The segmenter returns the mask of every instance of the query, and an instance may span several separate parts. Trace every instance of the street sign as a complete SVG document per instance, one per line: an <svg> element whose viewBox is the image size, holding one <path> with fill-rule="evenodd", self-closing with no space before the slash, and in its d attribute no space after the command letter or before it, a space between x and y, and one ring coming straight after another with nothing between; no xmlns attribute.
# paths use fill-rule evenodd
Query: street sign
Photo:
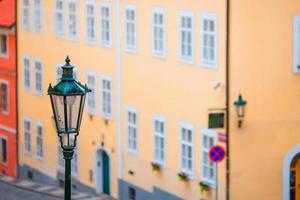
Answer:
<svg viewBox="0 0 300 200"><path fill-rule="evenodd" d="M225 151L223 147L218 145L214 145L216 146L212 146L210 149L209 153L209 157L212 162L219 162L223 160L225 156Z"/></svg>
<svg viewBox="0 0 300 200"><path fill-rule="evenodd" d="M226 133L219 132L218 134L218 138L219 142L224 142L225 144L227 140L227 136Z"/></svg>

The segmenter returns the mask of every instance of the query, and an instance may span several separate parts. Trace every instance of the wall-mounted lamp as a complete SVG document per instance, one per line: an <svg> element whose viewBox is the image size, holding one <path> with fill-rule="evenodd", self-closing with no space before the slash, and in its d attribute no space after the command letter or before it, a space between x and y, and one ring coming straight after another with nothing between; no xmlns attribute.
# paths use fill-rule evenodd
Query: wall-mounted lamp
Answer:
<svg viewBox="0 0 300 200"><path fill-rule="evenodd" d="M242 98L241 93L238 98L234 103L235 107L236 106L238 121L238 127L241 128L244 117L245 111L245 105L248 103Z"/></svg>

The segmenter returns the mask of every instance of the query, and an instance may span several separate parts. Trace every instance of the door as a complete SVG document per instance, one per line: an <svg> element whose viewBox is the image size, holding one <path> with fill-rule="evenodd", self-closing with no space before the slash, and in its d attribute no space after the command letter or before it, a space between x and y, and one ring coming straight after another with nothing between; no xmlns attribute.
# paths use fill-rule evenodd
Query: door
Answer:
<svg viewBox="0 0 300 200"><path fill-rule="evenodd" d="M98 150L97 153L96 170L97 189L97 193L104 193L108 195L110 195L110 162L108 154L103 150Z"/></svg>
<svg viewBox="0 0 300 200"><path fill-rule="evenodd" d="M106 152L102 151L103 153L102 157L103 159L103 193L108 194L106 195L110 195L110 180L109 182L110 178L109 175L110 175L109 158Z"/></svg>

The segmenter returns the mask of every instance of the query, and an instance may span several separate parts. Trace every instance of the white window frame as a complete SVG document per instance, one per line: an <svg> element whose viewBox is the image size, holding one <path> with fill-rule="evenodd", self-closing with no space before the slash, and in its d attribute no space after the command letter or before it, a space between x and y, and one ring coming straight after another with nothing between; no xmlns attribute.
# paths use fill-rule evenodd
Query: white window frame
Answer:
<svg viewBox="0 0 300 200"><path fill-rule="evenodd" d="M293 72L297 74L300 74L300 67L297 66L300 66L300 16L294 16L293 19Z"/></svg>
<svg viewBox="0 0 300 200"><path fill-rule="evenodd" d="M101 45L102 47L111 48L112 46L112 15L111 3L100 3L100 23L99 21L100 27L100 39ZM103 28L102 24L103 18L102 12L102 8L107 8L109 12L109 15L107 19L104 20L108 20L109 26L108 33L109 31L109 41L103 40L103 32L102 28Z"/></svg>
<svg viewBox="0 0 300 200"><path fill-rule="evenodd" d="M96 17L97 10L96 3L94 0L86 0L85 3L85 18L86 38L86 42L89 44L95 44L96 42L97 35L96 32L96 27L97 22ZM94 13L92 14L88 13L88 6L93 6ZM89 18L93 19L94 24L93 25L92 27L89 27L88 22ZM92 28L94 33L94 37L90 37L89 34L89 28Z"/></svg>
<svg viewBox="0 0 300 200"><path fill-rule="evenodd" d="M132 4L128 4L130 5L125 5L124 10L124 41L125 51L131 53L137 53L138 49L137 47L138 45L138 29L138 24L137 20L138 20L137 6ZM127 34L127 23L132 23L134 27L134 32L132 33L133 37L134 45L129 44L127 38L129 37ZM135 17L133 21L128 21L128 19L126 17L126 13L129 9L130 10L134 12L134 17Z"/></svg>
<svg viewBox="0 0 300 200"><path fill-rule="evenodd" d="M33 20L34 32L42 32L43 26L43 0L39 0L40 2L40 4L38 8L36 5L36 1L38 0L34 0L33 3ZM37 12L39 12L39 17L38 19ZM39 27L38 25L39 23Z"/></svg>
<svg viewBox="0 0 300 200"><path fill-rule="evenodd" d="M201 45L200 43L201 49L201 64L204 68L205 67L213 69L217 69L218 67L218 15L215 13L201 13L201 31L200 29L201 35ZM204 56L204 38L205 34L212 35L214 38L214 48L213 46L215 58L214 60L205 59ZM214 22L214 27L215 29L213 33L204 30L204 22L205 20L209 20Z"/></svg>
<svg viewBox="0 0 300 200"><path fill-rule="evenodd" d="M86 82L90 90L91 88L92 92L88 93L86 99L87 113L91 114L92 115L96 115L97 111L97 82L96 73L91 71L87 71L86 74ZM91 94L94 94L94 106L96 107L90 107L89 103L89 99ZM91 76L94 78L94 86L89 85L88 81L88 77Z"/></svg>
<svg viewBox="0 0 300 200"><path fill-rule="evenodd" d="M55 14L55 34L58 36L62 36L64 35L65 23L64 25L65 19L65 1L63 0L55 0L54 8ZM58 28L58 20L57 15L60 14L61 14L62 18L61 24L62 26L60 31ZM58 10L56 5L57 3L58 2L62 2L62 10Z"/></svg>
<svg viewBox="0 0 300 200"><path fill-rule="evenodd" d="M10 111L10 88L9 81L1 79L0 80L0 85L3 84L7 85L7 94L6 98L7 104L7 109L3 111L0 110L0 114L1 113L5 115L8 115Z"/></svg>
<svg viewBox="0 0 300 200"><path fill-rule="evenodd" d="M24 138L24 152L27 154L31 155L33 150L32 147L32 140L31 142L32 138L32 120L30 118L26 117L24 117L23 120L23 128L24 136L23 134ZM26 134L25 132L29 130L25 130L25 122L29 122L30 126L29 135L29 140L30 152L27 148Z"/></svg>
<svg viewBox="0 0 300 200"><path fill-rule="evenodd" d="M35 79L34 84L35 92L37 96L42 96L43 94L43 89L44 91L43 86L44 86L43 81L44 80L43 73L43 60L41 58L38 58L34 59L34 81ZM41 88L40 92L37 88L37 81L36 77L38 72L36 69L36 63L40 63L41 65Z"/></svg>
<svg viewBox="0 0 300 200"><path fill-rule="evenodd" d="M178 48L179 58L180 62L184 64L194 64L195 44L194 46L195 41L194 32L195 32L194 19L194 12L192 11L182 10L180 11L179 12L179 18L178 23L179 29L179 33L178 37L179 43L178 42L179 46ZM181 25L181 21L182 17L186 17L191 18L191 30L184 30L187 31L191 31L191 56L186 56L181 54L182 49L181 49L183 41L181 39L181 33L183 30L182 26Z"/></svg>
<svg viewBox="0 0 300 200"><path fill-rule="evenodd" d="M36 130L35 128L36 132L35 136L36 142L36 158L40 160L42 160L44 157L45 153L44 149L45 145L44 140L45 136L43 135L45 135L45 131L44 126L42 122L36 122ZM39 136L38 134L38 130L39 126L42 130L42 138L41 136L42 145L40 148L38 145L38 140ZM42 156L39 155L39 148L43 149L41 150L42 152Z"/></svg>
<svg viewBox="0 0 300 200"><path fill-rule="evenodd" d="M28 0L28 5L25 6L24 4L24 0L22 0L22 16L21 14L22 20L21 19L22 25L22 29L26 31L29 31L30 29L30 0ZM28 18L26 24L24 20L25 20L24 11L27 10L28 12L28 16L27 16Z"/></svg>
<svg viewBox="0 0 300 200"><path fill-rule="evenodd" d="M201 151L200 156L201 164L200 162L201 170L201 181L203 181L209 184L213 187L215 187L216 183L216 164L213 164L213 169L214 177L211 179L205 177L204 172L204 164L203 166L204 160L203 153L207 152L208 154L209 150L209 147L208 149L204 148L204 136L206 136L213 139L213 145L216 145L217 143L217 135L216 131L212 130L213 129L202 128L201 131Z"/></svg>
<svg viewBox="0 0 300 200"><path fill-rule="evenodd" d="M78 40L79 30L78 31L79 23L79 16L78 18L79 11L78 0L68 0L67 3L68 19L67 17L68 25L68 38L71 40ZM70 26L70 3L75 3L75 13L71 13L74 14L75 14L75 23L76 21L75 28L75 32L76 32L73 36L73 33L71 33Z"/></svg>
<svg viewBox="0 0 300 200"><path fill-rule="evenodd" d="M127 106L126 113L126 125L127 141L127 150L129 154L133 154L136 155L138 151L138 140L139 136L138 130L139 132L138 123L139 125L138 116L139 118L138 109L135 107L131 106ZM136 137L132 139L135 140L136 144L136 148L134 149L129 146L129 142L130 138L129 132L128 130L129 126L136 129ZM136 116L136 124L129 123L129 121L128 116L129 112L134 113Z"/></svg>
<svg viewBox="0 0 300 200"><path fill-rule="evenodd" d="M0 160L0 163L4 165L4 166L8 166L9 158L9 141L7 137L8 136L2 135L0 135L0 155L2 155L2 151L1 140L2 139L6 141L6 162L3 162L1 158Z"/></svg>
<svg viewBox="0 0 300 200"><path fill-rule="evenodd" d="M195 128L193 124L188 122L182 121L178 124L180 125L179 129L180 145L180 168L181 172L183 172L189 175L189 178L192 179L194 178L194 164L195 164L194 160L195 152L194 154L195 149L194 146ZM190 170L183 169L182 157L183 149L182 151L182 147L183 143L185 145L191 146L192 150L192 152L191 165L192 169ZM186 129L191 130L192 134L192 142L186 142L182 140L182 131L181 133L182 128Z"/></svg>
<svg viewBox="0 0 300 200"><path fill-rule="evenodd" d="M31 60L29 56L27 55L23 55L22 58L22 67L23 73L22 71L23 77L23 87L24 91L30 91L31 89L32 84L31 75L32 77L31 70ZM29 63L28 69L29 71L29 85L28 87L25 83L25 70L28 70L25 67L25 62L24 64L25 59L28 59Z"/></svg>
<svg viewBox="0 0 300 200"><path fill-rule="evenodd" d="M158 58L165 58L166 56L166 30L167 32L166 25L166 12L164 8L160 7L153 7L152 10L152 16L151 14L152 22L152 27L151 31L152 35L152 41L151 39L152 45L152 53L153 57ZM159 50L155 49L155 40L157 40L155 37L155 28L159 28L162 29L163 35L162 39L161 37L162 43L162 50ZM163 23L161 24L155 24L155 20L154 18L156 14L162 15L163 17Z"/></svg>
<svg viewBox="0 0 300 200"><path fill-rule="evenodd" d="M167 155L166 156L167 150L167 121L165 116L158 114L153 114L153 158L154 162L158 163L159 164L163 167L167 166L166 165ZM156 158L156 152L155 154L156 148L156 137L162 138L163 139L164 149L162 150L163 152L163 160L158 160L160 159ZM164 124L164 131L162 134L158 132L156 132L155 127L155 122L157 121Z"/></svg>
<svg viewBox="0 0 300 200"><path fill-rule="evenodd" d="M101 98L101 113L102 117L108 120L110 120L112 119L113 103L113 88L112 77L108 75L101 74L100 77L100 81L101 81L100 85L101 91L100 90ZM105 103L110 105L110 113L106 112L104 112L104 93L108 93L110 96L110 102L107 102ZM103 81L109 81L110 83L110 91L105 88L104 89Z"/></svg>
<svg viewBox="0 0 300 200"><path fill-rule="evenodd" d="M6 42L5 40L6 44L6 49L7 49L5 53L1 53L0 51L0 57L5 57L6 59L9 55L9 34L7 32L1 31L0 30L0 35L4 35L6 38Z"/></svg>

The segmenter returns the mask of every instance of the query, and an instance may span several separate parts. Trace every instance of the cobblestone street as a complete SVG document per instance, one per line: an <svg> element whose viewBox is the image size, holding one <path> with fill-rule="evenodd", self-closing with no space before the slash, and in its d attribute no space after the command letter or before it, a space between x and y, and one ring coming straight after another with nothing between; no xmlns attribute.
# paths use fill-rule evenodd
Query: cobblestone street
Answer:
<svg viewBox="0 0 300 200"><path fill-rule="evenodd" d="M15 187L2 182L0 182L0 200L42 200L40 199L47 200L57 200L61 198L51 197L49 196L44 194L38 193L33 192Z"/></svg>

